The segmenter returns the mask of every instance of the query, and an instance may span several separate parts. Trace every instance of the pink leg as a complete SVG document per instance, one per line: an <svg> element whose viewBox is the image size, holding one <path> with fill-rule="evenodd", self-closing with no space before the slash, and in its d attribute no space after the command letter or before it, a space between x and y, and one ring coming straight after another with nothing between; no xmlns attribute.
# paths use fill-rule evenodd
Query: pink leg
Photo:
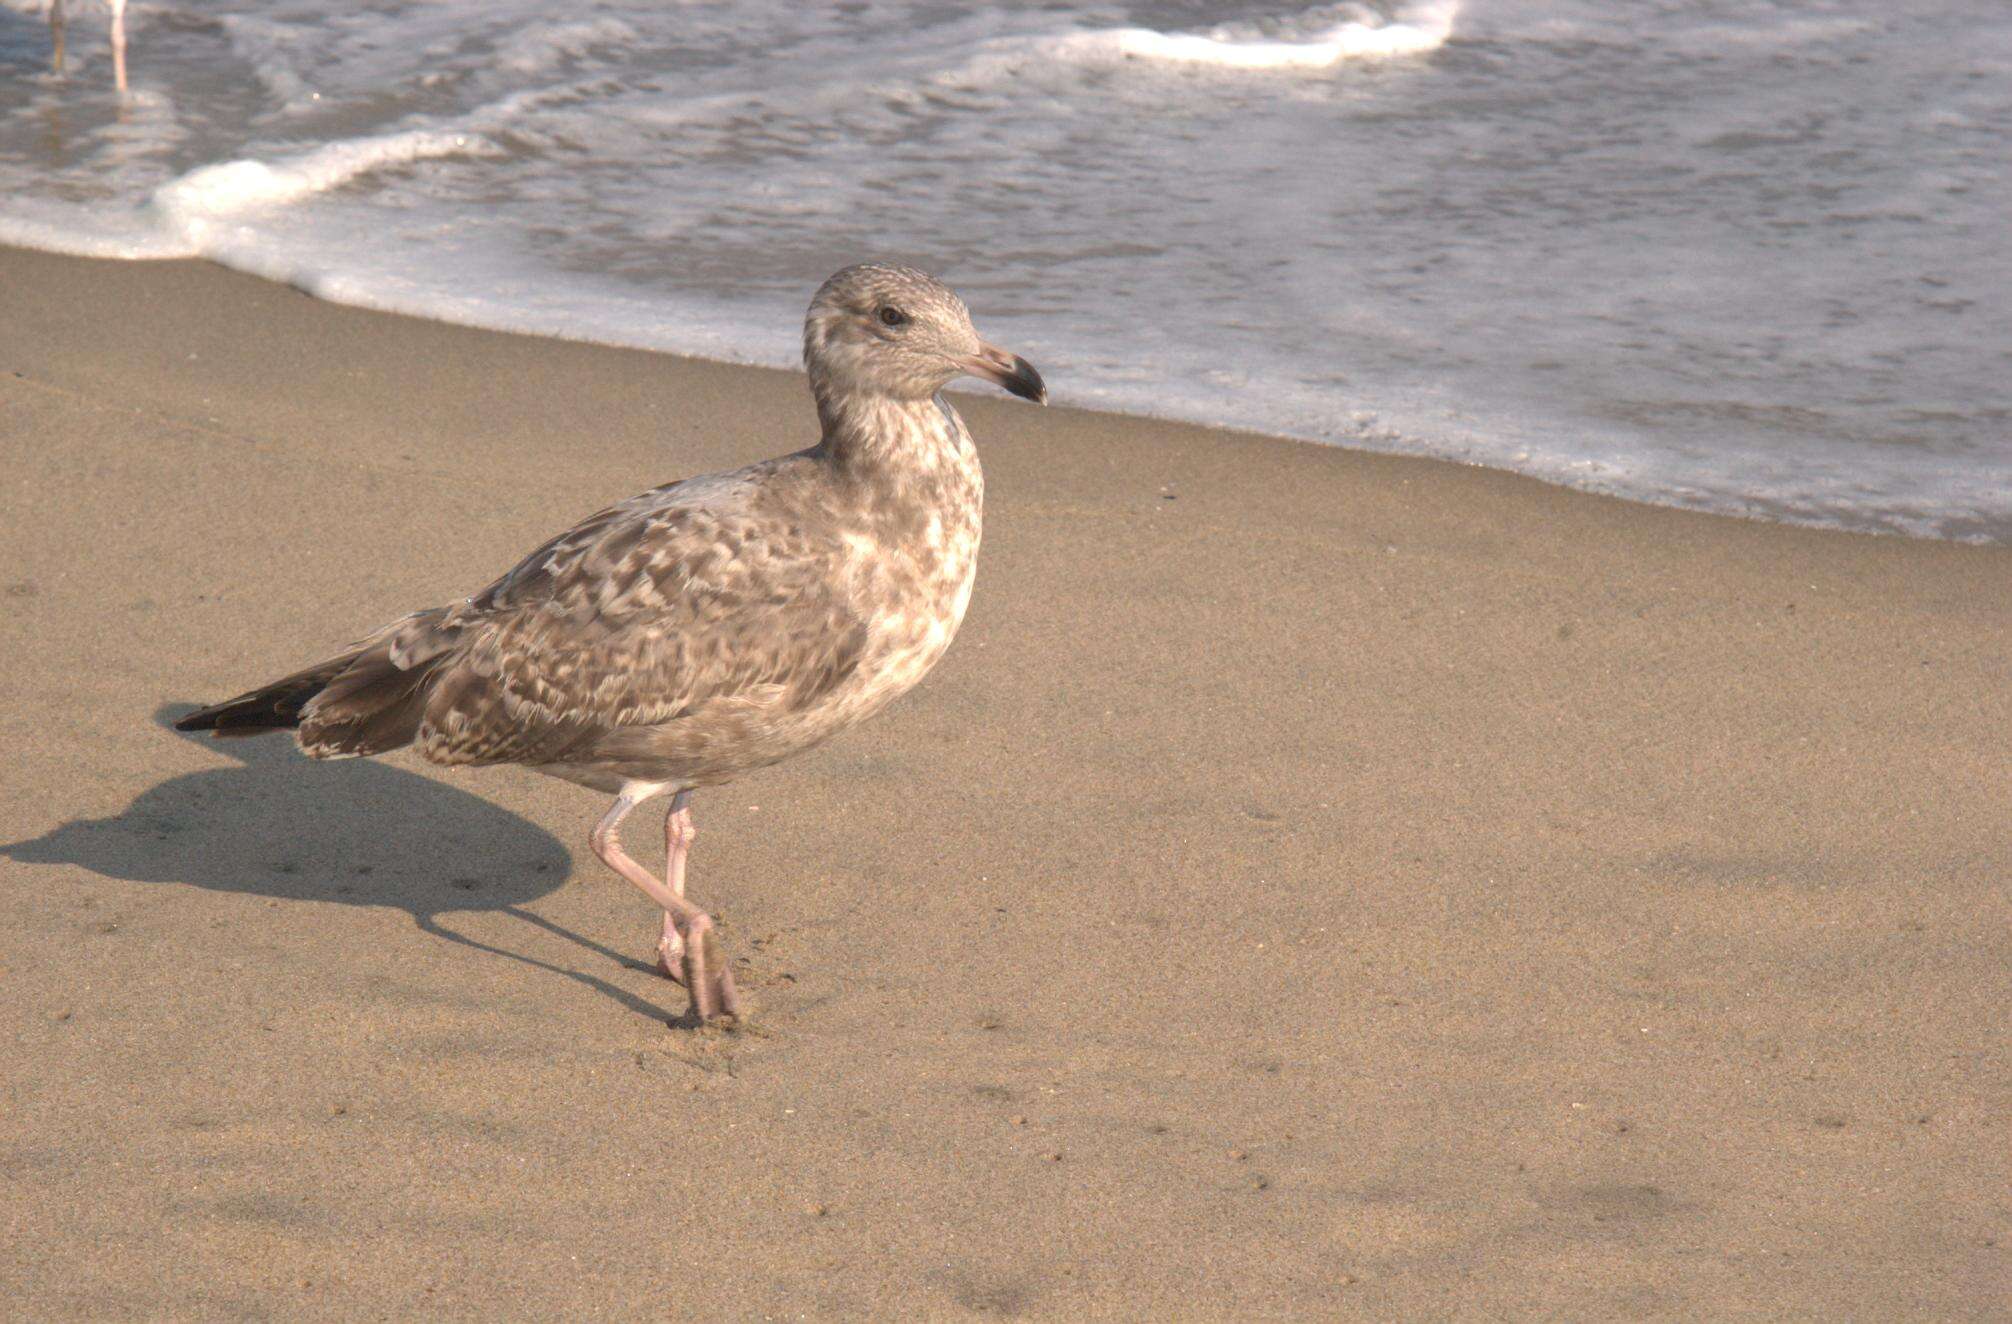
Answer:
<svg viewBox="0 0 2012 1324"><path fill-rule="evenodd" d="M114 59L116 90L123 95L128 89L126 59L125 0L108 0L112 12L111 39Z"/></svg>
<svg viewBox="0 0 2012 1324"><path fill-rule="evenodd" d="M623 850L619 837L619 825L640 800L662 788L634 785L626 787L590 836L590 846L604 863L647 894L663 908L681 940L683 982L691 994L693 1010L702 1022L723 1014L739 1016L740 1004L731 974L714 933L712 918L669 886L652 876ZM682 884L682 858L678 863ZM680 803L674 799L674 815Z"/></svg>
<svg viewBox="0 0 2012 1324"><path fill-rule="evenodd" d="M685 892L685 876L687 855L696 833L689 807L690 793L687 789L673 796L665 822L665 882L676 895L682 897ZM682 983L684 941L672 913L667 909L659 949L658 971L674 981Z"/></svg>

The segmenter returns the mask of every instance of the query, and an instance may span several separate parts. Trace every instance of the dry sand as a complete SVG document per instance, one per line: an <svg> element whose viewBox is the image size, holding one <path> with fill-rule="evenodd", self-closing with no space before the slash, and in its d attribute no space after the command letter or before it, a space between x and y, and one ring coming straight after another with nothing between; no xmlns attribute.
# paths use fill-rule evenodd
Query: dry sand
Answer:
<svg viewBox="0 0 2012 1324"><path fill-rule="evenodd" d="M214 745L165 730L162 714L269 678L399 613L466 593L573 518L653 483L804 445L814 422L797 376L466 330L342 308L201 264L117 265L0 251L0 741L0 1098L0 1286L9 1317L1454 1318L2005 1318L2012 1301L2012 1145L2006 1009L2012 1002L2012 552L1774 527L1593 499L1491 472L974 397L967 409L991 478L984 566L964 634L931 680L873 724L802 760L698 797L694 889L723 919L756 1013L741 1035L672 1028L686 998L649 971L654 915L583 848L599 798L515 769L449 775L409 759L312 765L275 739Z"/></svg>

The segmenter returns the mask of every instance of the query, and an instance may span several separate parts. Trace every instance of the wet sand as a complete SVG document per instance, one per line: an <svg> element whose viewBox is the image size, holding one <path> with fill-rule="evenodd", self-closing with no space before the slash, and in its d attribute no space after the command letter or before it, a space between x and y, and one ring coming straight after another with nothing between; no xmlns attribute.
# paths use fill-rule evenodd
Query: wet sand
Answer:
<svg viewBox="0 0 2012 1324"><path fill-rule="evenodd" d="M720 917L755 1013L740 1034L677 1027L685 995L651 973L653 913L584 849L601 798L515 769L447 774L408 758L312 765L279 740L219 743L176 736L163 718L290 669L400 613L469 592L570 520L654 483L806 445L815 425L800 376L443 326L338 307L203 264L110 265L0 249L0 742L0 1285L13 1317L1354 1318L2005 1318L2012 1295L2012 780L2012 552L1777 527L1578 496L1506 474L968 396L990 486L980 583L958 644L918 692L827 749L697 799L693 889Z"/></svg>

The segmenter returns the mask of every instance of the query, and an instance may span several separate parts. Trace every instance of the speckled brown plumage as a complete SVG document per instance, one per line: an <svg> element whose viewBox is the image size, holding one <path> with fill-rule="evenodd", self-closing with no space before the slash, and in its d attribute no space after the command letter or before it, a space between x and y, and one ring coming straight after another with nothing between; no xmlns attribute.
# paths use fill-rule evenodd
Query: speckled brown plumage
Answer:
<svg viewBox="0 0 2012 1324"><path fill-rule="evenodd" d="M949 647L970 598L981 531L983 480L973 440L939 391L953 376L974 372L1030 399L1046 399L1039 376L1023 361L980 342L959 299L929 275L873 264L840 271L815 296L805 328L805 356L823 435L813 448L732 472L662 485L586 518L468 599L400 619L322 663L186 718L177 725L231 736L292 727L306 753L322 759L368 755L410 745L430 761L454 767L515 763L620 796L593 838L597 855L666 906L665 971L688 982L701 1017L738 1006L724 969L701 972L711 920L682 899L683 842L689 845L688 793L808 749L876 711L919 681ZM649 875L622 852L615 828L634 803L666 791L673 794L666 883Z"/></svg>

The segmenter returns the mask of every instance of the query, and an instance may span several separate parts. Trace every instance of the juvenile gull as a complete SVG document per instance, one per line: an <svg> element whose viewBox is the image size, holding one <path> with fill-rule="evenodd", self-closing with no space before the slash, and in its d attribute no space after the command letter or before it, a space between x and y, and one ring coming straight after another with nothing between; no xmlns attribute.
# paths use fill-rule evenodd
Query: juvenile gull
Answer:
<svg viewBox="0 0 2012 1324"><path fill-rule="evenodd" d="M658 968L686 986L699 1019L739 1014L740 1002L708 914L685 896L691 793L808 749L875 712L916 684L947 650L969 602L981 532L982 474L972 438L940 390L967 373L1044 404L1043 380L1027 361L982 342L961 299L933 277L913 269L868 263L837 272L816 292L806 319L803 351L823 436L809 449L728 472L666 484L607 508L543 545L471 598L398 619L327 660L177 722L177 728L234 736L291 728L304 752L319 759L372 755L411 745L426 759L447 766L518 764L617 796L589 837L594 854L664 909ZM653 876L622 848L619 825L640 802L669 792L664 878Z"/></svg>

